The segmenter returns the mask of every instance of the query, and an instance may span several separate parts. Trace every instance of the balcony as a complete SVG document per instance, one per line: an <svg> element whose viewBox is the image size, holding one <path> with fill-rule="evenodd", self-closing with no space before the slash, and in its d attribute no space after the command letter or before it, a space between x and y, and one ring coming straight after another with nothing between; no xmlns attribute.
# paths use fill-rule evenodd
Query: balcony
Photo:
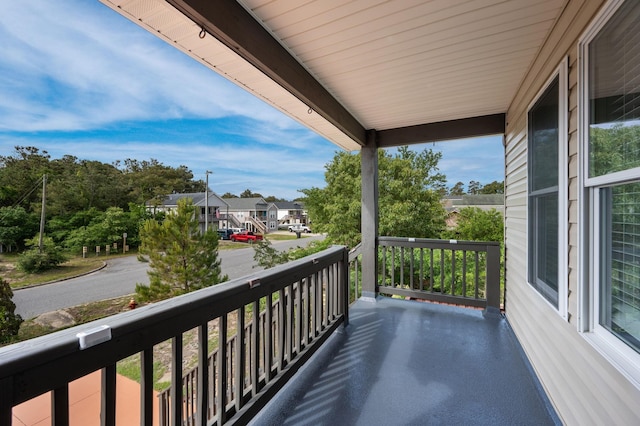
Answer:
<svg viewBox="0 0 640 426"><path fill-rule="evenodd" d="M404 297L361 297L361 272L358 252L336 246L315 255L256 274L91 323L0 349L0 424L11 424L12 407L51 390L52 424L69 424L69 382L99 371L101 403L93 418L95 424L114 425L121 409L116 363L135 354L140 358L140 397L135 409L140 411L140 425L246 423L253 420L256 424L414 424L435 423L552 424L558 422L510 328L499 311L499 246L495 244L379 237L379 293ZM170 341L170 387L155 397L153 370L155 347L165 341ZM189 345L197 347L195 360L186 355ZM425 303L404 298L438 301L446 304Z"/></svg>
<svg viewBox="0 0 640 426"><path fill-rule="evenodd" d="M504 318L484 318L481 310L381 297L375 303L359 300L349 308L349 327L336 333L289 387L261 412L255 421L255 425L432 425L436 424L459 425L469 424L482 425L549 425L559 423L531 371L519 345Z"/></svg>

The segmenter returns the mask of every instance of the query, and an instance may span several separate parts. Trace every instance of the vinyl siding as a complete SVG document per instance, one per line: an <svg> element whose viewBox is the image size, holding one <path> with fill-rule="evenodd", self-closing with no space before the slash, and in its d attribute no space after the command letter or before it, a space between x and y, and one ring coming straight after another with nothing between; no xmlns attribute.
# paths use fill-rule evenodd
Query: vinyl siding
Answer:
<svg viewBox="0 0 640 426"><path fill-rule="evenodd" d="M578 98L577 94L578 82L577 41L605 1L598 0L568 0L564 11L524 80L507 114L506 155L505 241L506 247L507 318L512 326L561 419L568 425L611 424L637 424L640 420L640 392L577 331L578 287L578 191ZM560 231L568 234L568 318L564 319L527 282L527 131L526 120L528 107L565 56L569 57L568 118L568 221Z"/></svg>

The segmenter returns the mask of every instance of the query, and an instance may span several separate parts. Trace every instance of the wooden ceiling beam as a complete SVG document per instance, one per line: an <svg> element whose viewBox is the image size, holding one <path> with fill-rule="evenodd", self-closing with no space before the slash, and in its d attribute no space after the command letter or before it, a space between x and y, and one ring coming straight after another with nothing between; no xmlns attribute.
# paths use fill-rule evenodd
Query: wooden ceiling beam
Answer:
<svg viewBox="0 0 640 426"><path fill-rule="evenodd" d="M500 134L504 135L506 126L505 113L496 114L418 125L377 131L377 145L381 148L417 144L476 137Z"/></svg>
<svg viewBox="0 0 640 426"><path fill-rule="evenodd" d="M234 0L166 0L174 7L225 45L306 104L310 109L319 114L363 147L366 142L366 133L364 128L353 115L349 112L248 12Z"/></svg>

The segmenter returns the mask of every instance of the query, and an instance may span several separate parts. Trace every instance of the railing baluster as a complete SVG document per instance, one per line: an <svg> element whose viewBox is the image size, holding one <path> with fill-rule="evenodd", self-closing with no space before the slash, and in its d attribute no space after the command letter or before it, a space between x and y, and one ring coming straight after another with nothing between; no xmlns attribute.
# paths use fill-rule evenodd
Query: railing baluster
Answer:
<svg viewBox="0 0 640 426"><path fill-rule="evenodd" d="M227 370L226 369L227 386L225 391L226 393L225 397L226 401L225 406L226 411L234 401L235 385L235 376L234 372L235 367L234 358L236 353L235 348L236 340L237 336L235 334L227 340L226 366Z"/></svg>
<svg viewBox="0 0 640 426"><path fill-rule="evenodd" d="M266 298L265 327L265 334L264 338L265 352L264 366L265 372L265 381L267 384L271 381L273 364L273 297L271 293L269 293Z"/></svg>
<svg viewBox="0 0 640 426"><path fill-rule="evenodd" d="M309 344L310 330L311 316L310 306L311 308L310 301L311 297L310 296L311 286L310 282L311 280L311 276L304 277L304 285L303 287L304 291L303 295L304 305L304 322L303 320L304 338L303 342L305 349Z"/></svg>
<svg viewBox="0 0 640 426"><path fill-rule="evenodd" d="M206 426L208 419L209 385L208 352L208 324L204 323L198 327L198 360L197 383L197 396L196 421L198 426Z"/></svg>
<svg viewBox="0 0 640 426"><path fill-rule="evenodd" d="M245 306L241 306L237 311L237 327L235 341L235 359L233 364L235 369L233 393L234 395L236 411L239 411L242 407L242 396L244 392L245 374L245 355L247 338L245 332Z"/></svg>
<svg viewBox="0 0 640 426"><path fill-rule="evenodd" d="M340 303L340 292L338 288L339 277L338 270L338 264L336 263L328 267L330 267L333 275L331 281L332 290L333 294L333 315L330 320L333 321L337 318L340 313L339 311Z"/></svg>
<svg viewBox="0 0 640 426"><path fill-rule="evenodd" d="M333 321L340 316L341 312L342 295L340 291L341 272L339 263L332 265L334 277L333 283L334 301L334 314Z"/></svg>
<svg viewBox="0 0 640 426"><path fill-rule="evenodd" d="M153 425L153 393L154 389L153 384L153 348L152 346L140 352L140 363L141 373L140 377L141 393L141 425L148 426Z"/></svg>
<svg viewBox="0 0 640 426"><path fill-rule="evenodd" d="M400 262L399 269L400 281L399 286L400 288L404 288L404 276L405 252L405 248L401 246L400 251Z"/></svg>
<svg viewBox="0 0 640 426"><path fill-rule="evenodd" d="M395 277L395 264L396 248L394 245L391 249L391 283L393 287L397 287Z"/></svg>
<svg viewBox="0 0 640 426"><path fill-rule="evenodd" d="M113 364L103 368L101 372L101 408L100 417L102 426L111 426L115 425L116 419L116 368L115 364Z"/></svg>
<svg viewBox="0 0 640 426"><path fill-rule="evenodd" d="M260 305L259 300L257 300L253 303L252 336L252 349L251 354L252 358L250 363L251 367L252 398L256 396L259 390L259 379L260 357Z"/></svg>
<svg viewBox="0 0 640 426"><path fill-rule="evenodd" d="M294 358L293 348L294 346L294 305L293 284L287 287L286 304L286 329L290 331L286 333L286 355L287 363L291 363Z"/></svg>
<svg viewBox="0 0 640 426"><path fill-rule="evenodd" d="M285 312L286 304L285 290L281 289L279 292L278 327L278 373L282 372L285 366L286 359L285 348L285 337L287 325Z"/></svg>
<svg viewBox="0 0 640 426"><path fill-rule="evenodd" d="M414 290L415 289L414 284L415 281L414 276L414 252L413 248L410 248L409 251L410 259L410 263L409 267L410 271L410 281L409 283L410 289Z"/></svg>
<svg viewBox="0 0 640 426"><path fill-rule="evenodd" d="M356 271L355 272L354 296L354 300L356 300L359 298L358 293L358 288L360 284L360 279L359 275L360 267L359 257L356 257L355 264Z"/></svg>
<svg viewBox="0 0 640 426"><path fill-rule="evenodd" d="M462 252L463 256L462 275L462 296L466 298L466 279L467 259L467 252L468 251L464 250Z"/></svg>
<svg viewBox="0 0 640 426"><path fill-rule="evenodd" d="M327 308L328 310L327 321L327 325L333 320L335 312L335 294L334 287L335 269L335 265L331 265L326 268L327 272L327 280L328 302Z"/></svg>
<svg viewBox="0 0 640 426"><path fill-rule="evenodd" d="M382 269L381 280L380 285L385 286L386 286L386 274L387 254L387 247L382 247L382 263L381 267Z"/></svg>
<svg viewBox="0 0 640 426"><path fill-rule="evenodd" d="M219 337L217 365L217 393L216 397L217 417L217 424L220 426L226 422L226 398L228 378L227 375L227 331L228 321L227 314L223 314L219 319Z"/></svg>
<svg viewBox="0 0 640 426"><path fill-rule="evenodd" d="M170 388L164 392L160 394L159 403L160 404L159 423L161 425L166 425L170 424L170 412L169 414L171 396L171 392Z"/></svg>
<svg viewBox="0 0 640 426"><path fill-rule="evenodd" d="M451 271L452 269L451 278L451 295L455 295L455 289L456 269L456 250L452 250L451 255Z"/></svg>
<svg viewBox="0 0 640 426"><path fill-rule="evenodd" d="M429 286L429 291L433 293L434 281L434 251L433 249L429 249L430 257L430 261Z"/></svg>
<svg viewBox="0 0 640 426"><path fill-rule="evenodd" d="M423 291L424 287L424 249L420 247L419 251L420 255L419 256L419 284L418 289Z"/></svg>
<svg viewBox="0 0 640 426"><path fill-rule="evenodd" d="M321 286L323 294L322 301L322 322L321 320L322 329L325 329L328 324L329 310L329 302L328 281L329 277L327 268L325 268L321 271L322 281Z"/></svg>
<svg viewBox="0 0 640 426"><path fill-rule="evenodd" d="M172 338L171 390L171 410L172 426L183 425L183 397L182 374L183 341L183 337L181 333Z"/></svg>
<svg viewBox="0 0 640 426"><path fill-rule="evenodd" d="M348 306L349 308L350 289L349 280L350 276L349 269L349 252L344 253L343 261L339 263L338 278L338 291L341 295L339 313L343 315L345 327L349 325L349 313Z"/></svg>
<svg viewBox="0 0 640 426"><path fill-rule="evenodd" d="M51 395L51 404L52 414L51 412L52 425L57 426L69 426L69 393L68 384L52 390Z"/></svg>
<svg viewBox="0 0 640 426"><path fill-rule="evenodd" d="M322 271L315 273L315 307L314 311L315 321L315 336L318 337L322 330L322 324L323 320L322 315L323 297L322 282Z"/></svg>
<svg viewBox="0 0 640 426"><path fill-rule="evenodd" d="M295 321L296 325L295 330L295 342L296 352L298 355L301 351L302 344L303 320L302 292L303 281L302 279L295 284L296 290L295 289L296 300Z"/></svg>
<svg viewBox="0 0 640 426"><path fill-rule="evenodd" d="M10 425L12 422L12 408L13 386L13 377L11 376L0 379L0 425Z"/></svg>
<svg viewBox="0 0 640 426"><path fill-rule="evenodd" d="M475 298L477 299L479 296L479 252L475 252Z"/></svg>
<svg viewBox="0 0 640 426"><path fill-rule="evenodd" d="M195 417L195 408L193 404L193 393L194 387L193 380L193 376L192 372L188 372L185 376L184 374L182 379L183 389L183 425L188 426L194 425Z"/></svg>
<svg viewBox="0 0 640 426"><path fill-rule="evenodd" d="M217 405L218 385L219 377L217 377L217 373L218 355L220 345L218 343L218 348L214 351L209 358L210 362L208 369L209 373L209 377L210 389L211 389L209 401L210 406L209 410L210 414L207 419L209 420L217 416L219 412Z"/></svg>
<svg viewBox="0 0 640 426"><path fill-rule="evenodd" d="M440 291L443 295L445 292L445 285L444 278L445 280L444 261L444 249L441 249L440 252Z"/></svg>

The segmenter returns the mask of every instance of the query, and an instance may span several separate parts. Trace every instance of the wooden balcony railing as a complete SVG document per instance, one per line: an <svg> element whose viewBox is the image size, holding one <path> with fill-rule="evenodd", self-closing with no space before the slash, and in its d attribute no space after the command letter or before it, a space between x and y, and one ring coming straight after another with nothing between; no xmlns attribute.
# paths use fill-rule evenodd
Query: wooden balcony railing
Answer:
<svg viewBox="0 0 640 426"><path fill-rule="evenodd" d="M437 240L414 238L379 237L379 261L378 288L380 293L395 295L461 305L488 308L500 310L500 245L496 242L480 242L449 240Z"/></svg>
<svg viewBox="0 0 640 426"><path fill-rule="evenodd" d="M140 425L153 425L154 347L162 342L171 340L171 387L162 400L160 420L172 424L223 424L229 422L245 423L257 413L340 324L348 324L347 249L335 246L320 253L244 278L231 281L90 323L20 343L0 348L0 424L12 424L12 407L52 390L52 423L58 425L69 424L69 383L94 371L102 371L100 416L102 425L115 425L116 407L116 362L140 353ZM187 363L184 340L187 333L196 334L197 368L183 374L183 364Z"/></svg>
<svg viewBox="0 0 640 426"><path fill-rule="evenodd" d="M501 290L500 279L500 244L496 242L481 242L390 237L378 237L378 267L376 293L468 306L479 307L496 311L500 309ZM361 271L361 249L359 245L350 251L350 288L351 300L358 297L362 290Z"/></svg>

